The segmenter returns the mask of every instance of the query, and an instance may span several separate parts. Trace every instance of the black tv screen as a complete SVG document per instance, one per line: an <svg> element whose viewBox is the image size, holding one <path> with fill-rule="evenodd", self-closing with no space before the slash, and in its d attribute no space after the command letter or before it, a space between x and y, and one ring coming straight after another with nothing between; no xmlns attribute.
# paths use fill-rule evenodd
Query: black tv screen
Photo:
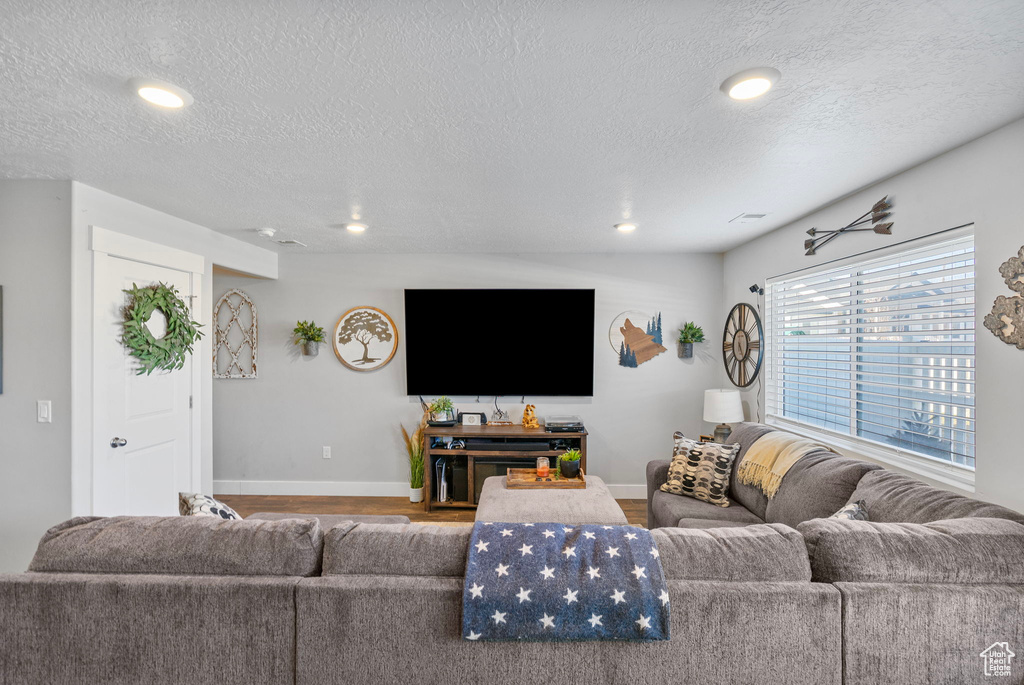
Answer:
<svg viewBox="0 0 1024 685"><path fill-rule="evenodd" d="M595 292L591 289L499 289L463 290L407 289L405 293L405 323L407 390L408 395L466 395L593 396Z"/></svg>

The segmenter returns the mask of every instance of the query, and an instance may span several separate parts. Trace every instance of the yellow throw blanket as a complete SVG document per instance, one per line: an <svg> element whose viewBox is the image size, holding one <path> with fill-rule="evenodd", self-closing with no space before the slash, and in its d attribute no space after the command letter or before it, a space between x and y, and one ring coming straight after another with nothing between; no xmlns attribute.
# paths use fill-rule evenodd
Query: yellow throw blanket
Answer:
<svg viewBox="0 0 1024 685"><path fill-rule="evenodd" d="M777 493L783 478L796 461L813 451L822 450L833 451L828 446L782 431L773 431L764 435L752 444L738 467L737 478L740 483L752 485L760 490L771 500Z"/></svg>

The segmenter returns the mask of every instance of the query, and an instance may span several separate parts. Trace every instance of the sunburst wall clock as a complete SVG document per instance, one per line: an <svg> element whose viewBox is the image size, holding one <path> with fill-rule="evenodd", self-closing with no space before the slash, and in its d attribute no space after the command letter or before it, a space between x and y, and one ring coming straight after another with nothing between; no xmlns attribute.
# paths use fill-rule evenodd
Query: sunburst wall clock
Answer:
<svg viewBox="0 0 1024 685"><path fill-rule="evenodd" d="M760 372L764 353L762 324L756 310L745 302L734 306L727 317L723 338L723 357L726 370L733 384L739 387L745 388L752 384Z"/></svg>

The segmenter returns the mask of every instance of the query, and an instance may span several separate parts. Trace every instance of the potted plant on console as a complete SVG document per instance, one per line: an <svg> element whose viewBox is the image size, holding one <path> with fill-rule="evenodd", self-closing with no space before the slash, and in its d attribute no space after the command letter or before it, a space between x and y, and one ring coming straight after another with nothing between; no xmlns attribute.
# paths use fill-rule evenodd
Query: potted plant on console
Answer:
<svg viewBox="0 0 1024 685"><path fill-rule="evenodd" d="M693 354L693 343L702 343L705 339L703 329L692 322L685 322L683 328L681 328L678 340L680 344L679 354L680 358L692 358Z"/></svg>
<svg viewBox="0 0 1024 685"><path fill-rule="evenodd" d="M453 425L455 420L453 400L446 396L442 396L431 403L428 408L430 415L430 423L433 425Z"/></svg>
<svg viewBox="0 0 1024 685"><path fill-rule="evenodd" d="M403 425L401 428L407 451L410 471L410 502L415 503L422 502L424 495L424 457L423 422L419 426L411 436Z"/></svg>
<svg viewBox="0 0 1024 685"><path fill-rule="evenodd" d="M578 449L571 449L559 456L559 468L561 476L564 478L570 479L578 477L580 472L580 462L581 454Z"/></svg>
<svg viewBox="0 0 1024 685"><path fill-rule="evenodd" d="M324 328L316 326L315 321L299 321L293 331L296 338L295 344L302 344L303 348L303 354L308 356L315 357L318 355L319 347L319 343L324 342Z"/></svg>

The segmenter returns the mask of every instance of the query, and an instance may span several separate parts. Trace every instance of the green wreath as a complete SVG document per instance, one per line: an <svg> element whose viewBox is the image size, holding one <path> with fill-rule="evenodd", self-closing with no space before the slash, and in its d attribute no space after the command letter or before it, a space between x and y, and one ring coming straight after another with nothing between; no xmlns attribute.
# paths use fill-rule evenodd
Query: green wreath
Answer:
<svg viewBox="0 0 1024 685"><path fill-rule="evenodd" d="M155 370L173 371L184 367L186 356L193 353L192 344L202 337L201 324L192 320L186 304L179 296L176 288L161 283L141 288L133 283L133 288L122 291L128 294L130 299L124 310L125 320L123 326L122 342L133 356L139 360L140 367L136 374L150 374ZM157 340L146 325L153 312L159 309L167 318L167 332L161 339Z"/></svg>

